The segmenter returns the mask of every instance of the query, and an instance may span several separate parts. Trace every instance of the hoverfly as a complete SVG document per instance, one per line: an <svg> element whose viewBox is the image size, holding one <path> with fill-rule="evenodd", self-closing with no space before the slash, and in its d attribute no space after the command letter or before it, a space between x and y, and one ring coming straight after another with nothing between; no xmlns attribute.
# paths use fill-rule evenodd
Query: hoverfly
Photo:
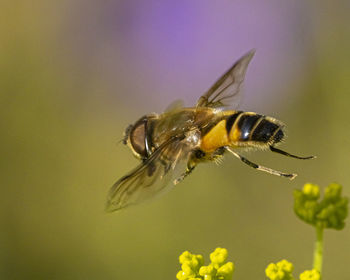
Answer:
<svg viewBox="0 0 350 280"><path fill-rule="evenodd" d="M111 212L138 203L161 193L180 182L193 171L198 163L206 161L218 161L225 152L229 152L249 166L261 171L291 179L295 178L297 174L290 174L278 171L256 164L239 154L236 150L249 148L266 149L287 156L299 159L311 159L315 156L303 157L290 154L274 147L284 139L284 124L274 118L255 113L232 110L222 110L229 105L236 106L240 91L248 65L254 55L255 50L251 50L237 61L223 76L219 78L209 90L199 98L195 107L187 108L178 105L172 106L161 114L147 114L126 129L123 142L129 146L135 156L141 160L140 165L118 180L109 191L106 211Z"/></svg>

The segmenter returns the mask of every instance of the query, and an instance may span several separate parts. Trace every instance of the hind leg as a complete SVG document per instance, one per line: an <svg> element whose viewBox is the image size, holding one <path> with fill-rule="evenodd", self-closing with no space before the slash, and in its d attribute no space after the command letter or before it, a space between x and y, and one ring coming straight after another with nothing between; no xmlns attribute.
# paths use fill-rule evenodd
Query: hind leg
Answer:
<svg viewBox="0 0 350 280"><path fill-rule="evenodd" d="M232 150L233 149L227 148L227 150L243 162L249 166L260 171L262 171L266 172L270 174L279 176L286 177L292 180L298 175L294 174L291 174L282 172L268 168L252 162Z"/></svg>

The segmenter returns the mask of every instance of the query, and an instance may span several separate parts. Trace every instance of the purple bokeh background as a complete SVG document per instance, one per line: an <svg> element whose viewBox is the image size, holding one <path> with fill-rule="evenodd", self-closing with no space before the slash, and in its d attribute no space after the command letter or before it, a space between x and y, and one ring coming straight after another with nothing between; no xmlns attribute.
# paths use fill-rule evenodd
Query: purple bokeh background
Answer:
<svg viewBox="0 0 350 280"><path fill-rule="evenodd" d="M156 103L155 108L162 108L175 99L180 98L185 100L185 104L189 106L227 69L242 55L252 48L257 48L257 53L248 70L243 108L247 110L257 110L263 104L270 111L279 103L285 101L285 97L296 98L298 93L289 91L285 84L296 84L303 76L303 62L305 54L312 44L311 30L312 26L308 21L308 6L303 2L289 2L271 1L264 3L260 1L224 1L219 3L211 1L144 1L138 0L101 3L87 3L75 6L62 22L62 34L65 47L71 55L72 63L81 64L85 71L91 71L95 77L98 70L103 80L109 85L114 97L128 106L132 104L139 106Z"/></svg>
<svg viewBox="0 0 350 280"><path fill-rule="evenodd" d="M349 76L350 23L349 0L292 1L178 0L48 1L11 1L2 6L2 40L0 44L2 135L2 195L1 252L0 279L168 279L174 277L179 267L175 261L184 250L207 255L217 246L227 247L237 267L234 277L238 279L259 279L268 263L284 257L295 264L295 275L311 267L314 232L293 216L292 193L306 182L314 182L324 187L334 180L344 184L344 193L349 196L350 175L348 171L350 148L350 133L348 111L350 105ZM148 112L160 112L175 99L182 98L187 106L193 105L201 94L242 55L252 48L257 50L247 73L242 109L272 116L286 123L288 138L281 148L297 155L317 155L317 161L297 161L264 151L245 154L249 160L279 170L298 173L298 177L292 181L255 171L228 155L222 165L203 164L182 184L164 197L115 215L106 215L103 211L108 190L113 183L138 164L128 148L118 143L126 126ZM343 232L327 232L324 279L348 280L349 270L344 261L350 259L349 226Z"/></svg>

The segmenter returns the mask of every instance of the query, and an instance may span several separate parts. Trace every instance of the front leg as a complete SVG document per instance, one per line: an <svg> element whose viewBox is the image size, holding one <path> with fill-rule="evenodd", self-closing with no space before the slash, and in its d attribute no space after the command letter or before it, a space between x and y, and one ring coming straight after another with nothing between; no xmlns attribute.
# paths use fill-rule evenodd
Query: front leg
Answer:
<svg viewBox="0 0 350 280"><path fill-rule="evenodd" d="M173 181L174 185L176 185L185 179L185 177L186 177L191 174L195 167L196 167L197 163L192 159L190 159L187 164L187 167L185 172L178 178Z"/></svg>

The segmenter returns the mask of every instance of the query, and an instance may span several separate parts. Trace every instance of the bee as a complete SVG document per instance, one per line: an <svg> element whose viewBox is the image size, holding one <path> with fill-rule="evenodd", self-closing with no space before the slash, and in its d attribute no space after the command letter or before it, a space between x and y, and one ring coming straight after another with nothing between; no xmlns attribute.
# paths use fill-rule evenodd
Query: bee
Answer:
<svg viewBox="0 0 350 280"><path fill-rule="evenodd" d="M224 110L226 106L236 107L241 93L241 89L249 63L255 54L255 50L251 50L239 59L224 75L220 77L208 91L199 98L195 107L187 108L178 103L171 106L164 112L160 114L147 114L126 129L123 141L141 162L137 167L118 180L111 188L108 195L106 211L112 212L143 201L162 193L180 182L192 172L199 163L209 161L219 161L225 152L229 152L250 167L278 176L294 179L297 175L277 171L252 162L236 151L250 148L261 149L269 149L274 152L290 157L300 159L311 159L315 156L302 157L290 154L275 147L279 143L285 138L284 123L271 117L251 112L246 112L235 110Z"/></svg>

